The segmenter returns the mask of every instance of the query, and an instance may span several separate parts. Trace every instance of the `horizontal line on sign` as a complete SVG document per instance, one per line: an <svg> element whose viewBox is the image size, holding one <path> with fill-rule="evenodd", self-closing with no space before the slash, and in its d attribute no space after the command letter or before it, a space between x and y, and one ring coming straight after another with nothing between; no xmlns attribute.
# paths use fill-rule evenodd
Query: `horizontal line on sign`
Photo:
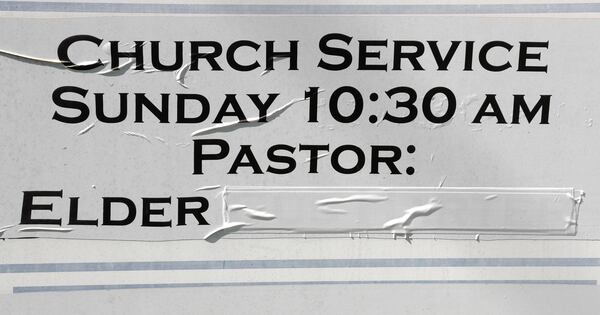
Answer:
<svg viewBox="0 0 600 315"><path fill-rule="evenodd" d="M218 260L196 261L158 261L136 262L102 262L68 263L16 264L0 264L0 273L25 273L48 272L85 272L118 271L167 270L207 270L230 269L263 269L286 268L391 268L414 267L600 267L600 258L391 258L389 259L301 259L279 260Z"/></svg>
<svg viewBox="0 0 600 315"><path fill-rule="evenodd" d="M49 286L18 286L13 288L13 293L57 292L107 290L143 289L184 288L225 287L266 286L290 286L313 285L384 285L403 284L407 285L414 284L433 284L437 285L449 284L516 285L597 285L597 280L370 280L368 281L290 281L268 282L226 282L204 283L178 283L136 284L89 285L71 285Z"/></svg>
<svg viewBox="0 0 600 315"><path fill-rule="evenodd" d="M458 193L504 193L543 194L555 194L574 193L576 188L570 187L450 187L446 186L442 187L406 186L400 186L396 187L392 186L258 186L225 186L228 192L236 191L247 192L295 192L299 191L312 192L346 192L352 190L356 190L374 192L417 192Z"/></svg>
<svg viewBox="0 0 600 315"><path fill-rule="evenodd" d="M508 4L450 4L446 5L432 4L391 4L369 5L291 5L277 4L269 5L259 4L255 5L239 4L176 4L142 3L63 2L25 1L0 1L0 11L62 12L126 13L153 13L176 14L235 14L239 15L262 14L295 14L308 15L331 14L337 15L352 14L392 15L399 14L510 14L533 13L587 13L600 12L600 3L590 3Z"/></svg>

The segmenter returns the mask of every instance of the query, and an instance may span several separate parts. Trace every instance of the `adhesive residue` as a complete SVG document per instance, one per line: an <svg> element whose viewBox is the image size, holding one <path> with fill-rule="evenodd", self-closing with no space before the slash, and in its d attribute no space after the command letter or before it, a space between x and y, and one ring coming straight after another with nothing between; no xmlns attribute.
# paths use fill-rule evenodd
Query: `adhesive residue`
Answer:
<svg viewBox="0 0 600 315"><path fill-rule="evenodd" d="M451 120L447 122L442 124L437 124L426 122L418 122L417 125L425 129L432 130L436 129L449 125L451 122Z"/></svg>
<svg viewBox="0 0 600 315"><path fill-rule="evenodd" d="M235 204L228 206L229 213L230 212L241 210L247 208L247 206L246 205L238 204Z"/></svg>
<svg viewBox="0 0 600 315"><path fill-rule="evenodd" d="M327 206L321 206L317 208L317 209L324 213L329 214L347 214L348 212L347 210L341 209L332 208Z"/></svg>
<svg viewBox="0 0 600 315"><path fill-rule="evenodd" d="M285 57L275 56L277 57L272 57L273 64L274 63L288 58L290 57ZM271 72L273 70L265 70L260 73L260 75L261 77Z"/></svg>
<svg viewBox="0 0 600 315"><path fill-rule="evenodd" d="M329 155L329 152L325 153L323 153L318 155L315 159L320 159L324 157ZM305 159L304 163L307 163L314 159L310 158Z"/></svg>
<svg viewBox="0 0 600 315"><path fill-rule="evenodd" d="M3 50L0 50L0 55L14 59L24 62L35 64L39 65L48 66L61 69L69 69L70 67L64 65L60 60L40 58ZM84 65L82 66L94 64L98 62L96 61L88 61L84 62L79 62L78 65ZM103 66L106 63L101 61Z"/></svg>
<svg viewBox="0 0 600 315"><path fill-rule="evenodd" d="M412 234L408 233L404 233L404 240L410 244L412 244Z"/></svg>
<svg viewBox="0 0 600 315"><path fill-rule="evenodd" d="M154 138L159 141L165 144L165 145L169 145L168 144L165 139L157 136L154 137Z"/></svg>
<svg viewBox="0 0 600 315"><path fill-rule="evenodd" d="M247 216L253 219L262 220L272 220L276 218L274 214L264 211L257 210L245 207L242 210Z"/></svg>
<svg viewBox="0 0 600 315"><path fill-rule="evenodd" d="M13 225L8 225L1 227L0 226L0 230L6 230L13 227L17 226L17 224L11 224Z"/></svg>
<svg viewBox="0 0 600 315"><path fill-rule="evenodd" d="M264 119L268 121L278 117L282 114L293 105L306 100L305 98L297 98L292 100L284 105L263 116L253 117L245 120L241 120L217 124L213 126L201 129L194 131L191 135L192 137L201 135L205 135L214 133L219 132L228 132L236 130L240 128L249 127L254 127L262 125L258 120ZM318 91L323 93L323 90Z"/></svg>
<svg viewBox="0 0 600 315"><path fill-rule="evenodd" d="M375 126L376 124L376 127L379 127L380 125L384 120L385 119L380 119L376 122ZM385 115L385 111L384 113L381 114L377 117L383 117Z"/></svg>
<svg viewBox="0 0 600 315"><path fill-rule="evenodd" d="M467 108L477 99L477 95L476 94L472 94L467 96L463 99L458 107L458 112L462 115L465 122L467 122Z"/></svg>
<svg viewBox="0 0 600 315"><path fill-rule="evenodd" d="M433 202L427 204L419 206L414 207L404 211L405 214L401 217L393 219L388 221L383 224L383 228L386 229L394 228L399 226L403 228L410 224L416 217L427 216L433 213L442 208L441 204Z"/></svg>
<svg viewBox="0 0 600 315"><path fill-rule="evenodd" d="M143 64L142 67L145 70L140 70L136 69L132 70L132 74L144 73L148 73L159 72L160 70L154 68L150 65L146 64Z"/></svg>
<svg viewBox="0 0 600 315"><path fill-rule="evenodd" d="M440 97L436 94L433 98L431 108L433 113L437 116L442 116L445 112L445 108L447 108L447 102L448 100L446 96L442 96ZM446 103L445 107L444 103Z"/></svg>
<svg viewBox="0 0 600 315"><path fill-rule="evenodd" d="M437 95L433 98L431 107L432 111L436 116L440 116L444 114L445 110L448 106L448 100L446 96L438 97ZM447 126L452 124L454 120L454 116L453 116L445 122L441 123L432 123L428 121L426 122L418 122L419 126L426 129L432 130Z"/></svg>
<svg viewBox="0 0 600 315"><path fill-rule="evenodd" d="M150 143L152 143L151 142L148 137L142 134L134 132L128 131L123 131L124 134L130 136L137 137L145 140Z"/></svg>
<svg viewBox="0 0 600 315"><path fill-rule="evenodd" d="M113 68L112 67L100 72L98 72L99 75L112 76L118 76L123 74L129 70L135 61L135 59L130 58L129 60L122 64L117 67Z"/></svg>
<svg viewBox="0 0 600 315"><path fill-rule="evenodd" d="M110 42L105 42L105 43L100 46L100 47L102 51L105 55L110 56L110 46L111 46ZM121 43L118 44L121 45Z"/></svg>
<svg viewBox="0 0 600 315"><path fill-rule="evenodd" d="M441 178L440 182L438 184L438 188L441 188L444 184L446 180L447 176L443 176L445 177Z"/></svg>
<svg viewBox="0 0 600 315"><path fill-rule="evenodd" d="M132 49L135 48L137 44L135 43L131 44L128 46ZM145 45L149 42L145 41L143 42L138 46L141 47L145 46Z"/></svg>
<svg viewBox="0 0 600 315"><path fill-rule="evenodd" d="M224 222L222 226L212 231L205 235L203 239L209 242L213 243L217 241L228 234L233 233L238 231L245 226L251 225L243 222Z"/></svg>
<svg viewBox="0 0 600 315"><path fill-rule="evenodd" d="M187 89L188 88L189 88L185 83L185 78L191 66L191 63L188 63L179 69L175 74L175 79L178 84Z"/></svg>
<svg viewBox="0 0 600 315"><path fill-rule="evenodd" d="M568 193L565 195L575 203L578 204L582 203L585 196L585 192L583 191L579 191L579 193L578 197L576 197L572 194L570 193Z"/></svg>
<svg viewBox="0 0 600 315"><path fill-rule="evenodd" d="M7 230L13 227L17 226L17 224L11 224L13 225L9 225L1 227L0 228L0 238L2 237Z"/></svg>
<svg viewBox="0 0 600 315"><path fill-rule="evenodd" d="M70 232L74 229L70 228L58 228L40 227L27 227L17 230L20 232L66 232Z"/></svg>
<svg viewBox="0 0 600 315"><path fill-rule="evenodd" d="M220 193L221 197L222 205L222 218L223 222L221 227L217 228L205 235L203 239L209 242L213 243L217 241L226 235L232 233L237 232L245 226L252 225L244 222L230 222L230 208L227 202L227 197L228 193L227 186L224 186L222 192Z"/></svg>
<svg viewBox="0 0 600 315"><path fill-rule="evenodd" d="M212 185L210 186L203 186L195 189L195 191L199 191L212 190L217 189L221 187L221 185Z"/></svg>
<svg viewBox="0 0 600 315"><path fill-rule="evenodd" d="M95 127L95 123L93 123L91 124L85 128L78 132L78 136L81 135L82 135L90 131L91 129Z"/></svg>
<svg viewBox="0 0 600 315"><path fill-rule="evenodd" d="M565 229L569 228L571 226L576 226L578 224L576 220L574 218L570 217L566 217L565 220L566 224Z"/></svg>
<svg viewBox="0 0 600 315"><path fill-rule="evenodd" d="M379 195L354 195L349 197L339 198L329 198L316 201L315 204L321 206L326 205L346 203L353 202L379 202L384 201L388 199L388 197Z"/></svg>

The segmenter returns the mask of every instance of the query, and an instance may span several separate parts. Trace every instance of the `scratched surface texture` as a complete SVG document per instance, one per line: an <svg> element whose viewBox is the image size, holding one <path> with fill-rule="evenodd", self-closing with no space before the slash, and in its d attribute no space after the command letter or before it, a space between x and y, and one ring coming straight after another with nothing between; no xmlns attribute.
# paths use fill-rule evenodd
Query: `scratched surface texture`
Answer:
<svg viewBox="0 0 600 315"><path fill-rule="evenodd" d="M47 16L14 12L0 17L0 138L2 157L0 168L0 260L0 308L11 314L58 313L240 313L336 313L577 314L596 314L600 260L599 168L600 148L596 143L600 112L598 105L599 42L592 40L600 27L599 19L498 17L482 17L475 14L442 16L384 15L161 15L71 14ZM348 71L332 72L315 68L321 56L317 42L323 35L335 32L354 37L348 48L356 58L359 39L389 39L380 56L392 66L392 40L438 40L445 51L450 41L549 41L549 49L542 53L548 73L485 72L475 62L474 71L462 72L461 47L447 71L434 71L434 57L426 53L421 62L426 71L356 71L356 59ZM211 206L204 214L209 226L142 227L139 215L132 224L120 227L19 225L24 190L63 190L63 199L45 199L55 204L50 217L68 219L68 197L78 196L80 217L101 220L102 196L122 196L132 199L140 211L142 197L206 196ZM114 71L107 67L84 73L66 69L57 61L56 46L67 36L89 33L105 41L120 40L124 51L135 41L160 40L163 60L173 59L172 41L184 41L184 66L175 71L134 70L132 62ZM254 174L247 169L227 175L241 144L250 144L263 171L270 165L266 152L271 145L329 144L332 149L349 143L366 151L367 166L356 174L339 174L332 169L330 152L311 160L307 151L291 154L298 165L290 175ZM397 124L380 120L385 112L394 110L394 103L384 92L398 86L409 86L418 93L417 105L429 89L442 85L453 91L457 101L456 117L441 126L427 122L421 113L413 123ZM497 94L500 106L510 123L513 94L525 94L531 104L542 94L552 94L548 124L500 125L488 117L479 124L471 124L486 94ZM189 71L189 40L216 40L226 46L241 38L262 44L258 52L242 50L236 55L242 64L258 60L262 67L248 72L234 72L223 57L216 58L225 71L211 71L201 62L200 71ZM70 113L53 105L52 92L58 87L74 85L89 90L85 102L91 107L90 118L79 124L64 124L52 119L54 112ZM344 125L333 120L327 110L331 93L341 86L355 86L365 98L363 114L356 122ZM207 121L197 124L176 124L175 94L203 94L211 104ZM193 143L194 139L225 139L232 151L224 160L206 162L203 175L193 175ZM397 163L402 175L368 174L372 144L399 146L404 153ZM161 93L170 93L169 124L147 115L143 124L134 122L133 93L143 93L159 105ZM288 40L299 40L298 71L287 71L288 60L277 60L273 71L264 72L264 40L274 40L285 51ZM97 121L93 93L102 93L107 112L118 113L120 93L129 93L129 115L122 123L108 124ZM236 94L249 122L240 124L229 118L223 126L212 123L227 94ZM259 113L246 94L278 93L265 123L253 123ZM82 44L72 50L71 58L78 61L108 60L107 47ZM302 97L309 86L319 87L319 123L308 123L308 102ZM516 48L509 54L494 49L490 60L517 63ZM433 99L433 112L442 113L448 104L444 98ZM165 220L177 221L175 202L165 208ZM349 113L354 105L349 98L340 98L340 112ZM352 155L341 155L341 164L353 164ZM318 162L318 174L308 173L311 162Z"/></svg>

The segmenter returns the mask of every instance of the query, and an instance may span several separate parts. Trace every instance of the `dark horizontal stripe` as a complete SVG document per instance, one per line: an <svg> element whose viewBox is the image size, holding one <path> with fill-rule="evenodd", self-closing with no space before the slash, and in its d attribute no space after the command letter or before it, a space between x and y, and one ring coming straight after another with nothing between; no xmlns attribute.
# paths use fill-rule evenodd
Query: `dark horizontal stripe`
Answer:
<svg viewBox="0 0 600 315"><path fill-rule="evenodd" d="M277 282L231 282L209 283L168 283L146 284L123 284L101 285L72 285L50 286L20 286L13 288L13 293L57 292L82 291L105 290L144 289L183 288L226 287L263 286L290 286L313 285L382 285L401 284L408 285L433 284L437 285L452 284L499 285L597 285L597 280L379 280L373 280L371 281L291 281L287 282L283 281Z"/></svg>
<svg viewBox="0 0 600 315"><path fill-rule="evenodd" d="M273 5L217 4L157 4L147 3L61 2L24 1L0 1L0 11L56 12L83 12L106 13L157 13L180 14L328 14L445 14L508 14L531 13L573 13L600 12L600 3L562 3L540 4L463 4L441 5L435 4L427 5L413 4L349 5L293 5L277 4Z"/></svg>
<svg viewBox="0 0 600 315"><path fill-rule="evenodd" d="M0 264L0 273L66 272L126 271L157 270L202 270L225 269L255 269L296 268L389 268L412 267L596 267L600 266L600 258L401 258L397 259L301 259L279 260L217 260L195 261L158 261L136 262L103 262L69 263L12 264Z"/></svg>

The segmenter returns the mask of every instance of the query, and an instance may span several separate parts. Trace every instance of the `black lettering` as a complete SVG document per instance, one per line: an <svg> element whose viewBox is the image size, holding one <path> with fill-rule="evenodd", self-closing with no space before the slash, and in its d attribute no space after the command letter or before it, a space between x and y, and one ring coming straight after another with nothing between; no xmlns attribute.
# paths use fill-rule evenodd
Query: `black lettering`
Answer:
<svg viewBox="0 0 600 315"><path fill-rule="evenodd" d="M228 143L224 140L220 139L193 139L194 145L194 170L193 174L203 174L203 161L208 160L219 160L224 158L228 155L229 151L229 147ZM204 153L205 146L218 146L220 150L216 153Z"/></svg>
<svg viewBox="0 0 600 315"><path fill-rule="evenodd" d="M67 100L62 97L64 93L74 93L79 95L84 98L87 94L88 90L73 86L63 86L65 87L60 87L55 90L52 95L52 99L55 104L56 105L63 108L74 109L79 111L79 115L72 117L63 116L56 111L53 116L52 119L65 123L73 124L80 123L84 121L89 117L90 111L86 104L82 102L70 100Z"/></svg>
<svg viewBox="0 0 600 315"><path fill-rule="evenodd" d="M151 216L156 215L164 216L164 208L154 209L151 207L153 203L162 203L171 204L171 197L164 197L160 198L142 198L142 202L143 206L142 211L142 226L157 227L167 227L165 226L171 227L172 225L171 220L167 221L151 221Z"/></svg>
<svg viewBox="0 0 600 315"><path fill-rule="evenodd" d="M343 70L347 68L351 65L352 61L352 54L348 51L342 48L339 48L328 46L329 41L336 40L342 41L348 45L351 41L352 37L343 34L335 33L324 35L319 42L320 51L326 55L337 56L342 57L342 61L337 64L328 63L321 58L317 66L326 70L334 71L338 71Z"/></svg>
<svg viewBox="0 0 600 315"><path fill-rule="evenodd" d="M122 226L127 225L133 222L135 218L136 214L136 209L135 205L133 201L127 198L121 197L103 197L103 225L114 226ZM112 203L120 203L126 206L127 210L127 216L123 219L120 220L116 219L112 219Z"/></svg>
<svg viewBox="0 0 600 315"><path fill-rule="evenodd" d="M480 108L473 121L473 123L481 123L481 118L485 116L496 117L497 121L497 124L506 124L506 121L498 104L496 98L496 94L486 94L486 98L485 98L484 102ZM487 111L488 107L491 107L492 111L490 112Z"/></svg>
<svg viewBox="0 0 600 315"><path fill-rule="evenodd" d="M209 203L207 199L203 197L179 197L178 200L178 226L186 225L186 214L192 214L198 222L198 225L210 225L203 216L202 213L206 212L209 207ZM192 207L188 208L188 203L200 203L200 207Z"/></svg>
<svg viewBox="0 0 600 315"><path fill-rule="evenodd" d="M57 49L57 53L58 57L62 64L70 69L83 71L88 70L94 69L103 65L102 61L99 59L94 63L87 64L83 65L77 65L69 58L68 54L68 50L71 45L77 42L82 41L86 41L91 42L95 44L99 47L103 40L99 38L89 35L75 35L67 38L62 41L59 45Z"/></svg>
<svg viewBox="0 0 600 315"><path fill-rule="evenodd" d="M62 190L58 191L23 191L23 201L21 215L21 220L20 224L40 224L57 225L61 225L62 219L36 219L32 218L32 210L45 210L51 212L53 208L52 204L33 204L33 197L58 197L62 198L63 194Z"/></svg>

